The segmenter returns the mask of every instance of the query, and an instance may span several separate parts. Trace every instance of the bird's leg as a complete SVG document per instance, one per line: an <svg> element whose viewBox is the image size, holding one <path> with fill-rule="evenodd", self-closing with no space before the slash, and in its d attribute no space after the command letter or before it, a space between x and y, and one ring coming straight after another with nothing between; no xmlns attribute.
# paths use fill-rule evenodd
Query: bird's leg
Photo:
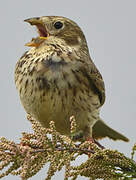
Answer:
<svg viewBox="0 0 136 180"><path fill-rule="evenodd" d="M99 147L102 149L105 149L105 147L103 146L97 141L92 137L87 137L86 140L87 141L91 142L89 143L94 143Z"/></svg>
<svg viewBox="0 0 136 180"><path fill-rule="evenodd" d="M86 135L86 139L85 137L86 141L88 141L90 145L89 144L88 150L93 150L91 148L91 144L93 144L93 143L97 145L99 148L104 149L104 146L103 146L97 141L92 137L89 135L87 137ZM89 159L91 155L89 152L88 155Z"/></svg>
<svg viewBox="0 0 136 180"><path fill-rule="evenodd" d="M91 143L95 143L94 138L93 138L89 136L90 137L86 137L86 141L90 142Z"/></svg>
<svg viewBox="0 0 136 180"><path fill-rule="evenodd" d="M97 141L92 137L86 137L86 142L87 140L90 144L90 147L89 145L88 150L91 150L91 144L95 143L99 148L104 149L106 148L103 146ZM89 159L91 155L90 154L89 152L88 155Z"/></svg>
<svg viewBox="0 0 136 180"><path fill-rule="evenodd" d="M88 136L87 138L86 136L86 141L90 142L89 143L88 151L89 150L91 150L91 144L95 143L94 142L94 139L92 137ZM89 152L88 155L89 159L91 155Z"/></svg>

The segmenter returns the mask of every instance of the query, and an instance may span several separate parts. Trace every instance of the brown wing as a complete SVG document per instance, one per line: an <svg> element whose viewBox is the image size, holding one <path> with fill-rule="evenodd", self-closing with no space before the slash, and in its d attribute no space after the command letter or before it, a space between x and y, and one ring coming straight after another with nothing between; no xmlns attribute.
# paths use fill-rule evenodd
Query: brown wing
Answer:
<svg viewBox="0 0 136 180"><path fill-rule="evenodd" d="M84 74L88 79L90 83L91 88L93 89L96 94L98 94L100 100L101 106L104 104L105 100L105 87L103 79L100 73L93 62L91 61L93 60L89 61L89 65L88 63L87 66L83 71L82 69L82 73L84 73Z"/></svg>

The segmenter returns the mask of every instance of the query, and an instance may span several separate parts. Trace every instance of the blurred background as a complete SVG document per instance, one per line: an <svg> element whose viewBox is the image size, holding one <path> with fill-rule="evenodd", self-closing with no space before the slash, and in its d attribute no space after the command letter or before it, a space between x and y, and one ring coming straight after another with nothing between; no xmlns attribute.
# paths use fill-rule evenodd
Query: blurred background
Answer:
<svg viewBox="0 0 136 180"><path fill-rule="evenodd" d="M107 139L100 141L107 148L116 149L124 153L130 157L131 148L136 141L136 63L136 0L102 0L104 1L96 0L75 1L71 0L66 1L62 0L53 1L41 0L36 1L32 0L27 1L27 0L22 1L14 0L15 1L5 0L0 3L0 18L1 22L0 35L0 81L1 85L0 90L0 114L1 118L0 129L0 136L3 136L11 140L18 142L22 131L28 132L32 132L31 125L26 119L26 114L20 102L19 97L14 84L14 70L16 62L28 48L23 45L30 41L33 36L37 35L36 30L26 23L23 22L24 19L32 17L51 15L58 15L67 17L77 22L85 34L90 51L91 56L101 73L102 73L106 88L106 101L101 111L101 115L105 122L113 128L126 135L130 139L129 143L119 141L117 142ZM35 179L43 180L47 171L47 165L46 167L37 175L32 178L32 180L37 180ZM63 180L63 176L64 172L63 171L52 178L54 180ZM9 180L18 180L18 177L9 176L2 179ZM81 163L86 157L82 156L77 163ZM87 179L79 177L79 180Z"/></svg>

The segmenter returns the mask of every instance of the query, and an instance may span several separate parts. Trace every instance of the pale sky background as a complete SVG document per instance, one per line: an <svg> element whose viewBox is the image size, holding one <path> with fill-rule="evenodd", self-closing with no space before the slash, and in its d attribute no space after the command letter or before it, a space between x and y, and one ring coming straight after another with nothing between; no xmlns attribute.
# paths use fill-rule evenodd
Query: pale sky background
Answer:
<svg viewBox="0 0 136 180"><path fill-rule="evenodd" d="M42 0L25 0L21 1L17 0L12 1L10 0L1 0L0 7L0 18L1 22L0 35L0 70L0 81L1 85L0 92L0 114L1 118L0 131L0 136L4 136L9 139L17 142L21 136L22 131L31 132L31 125L26 119L26 115L23 108L20 103L19 97L14 84L14 70L16 62L28 47L24 47L25 43L30 41L33 36L36 35L36 30L22 21L27 18L50 15L59 15L71 18L80 25L86 36L91 55L91 56L101 73L102 73L106 88L106 101L101 111L102 118L113 128L125 134L130 139L130 143L120 142L114 142L111 140L106 139L100 142L106 147L119 150L129 156L132 146L136 141L136 0L83 0L85 1L77 0L67 0L69 1L61 0L52 1ZM35 180L44 180L47 169L47 165L39 174L30 179ZM52 180L63 180L63 172L56 175ZM2 180L18 180L20 177L7 176ZM85 158L81 157L80 162ZM77 178L82 180L87 178Z"/></svg>

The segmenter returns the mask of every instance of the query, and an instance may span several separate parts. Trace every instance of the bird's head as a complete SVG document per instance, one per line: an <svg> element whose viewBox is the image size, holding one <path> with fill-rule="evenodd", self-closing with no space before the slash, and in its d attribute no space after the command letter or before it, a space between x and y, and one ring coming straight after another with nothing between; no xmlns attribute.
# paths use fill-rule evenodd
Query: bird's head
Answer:
<svg viewBox="0 0 136 180"><path fill-rule="evenodd" d="M70 46L76 46L76 45L84 47L86 46L86 40L84 35L82 31L78 25L76 23L69 19L64 17L56 16L43 16L41 17L37 17L24 20L32 25L35 25L37 28L39 36L37 38L33 38L31 42L26 44L26 45L31 46L39 46L40 43L49 39L49 37L54 37L62 40L65 41L66 44Z"/></svg>

